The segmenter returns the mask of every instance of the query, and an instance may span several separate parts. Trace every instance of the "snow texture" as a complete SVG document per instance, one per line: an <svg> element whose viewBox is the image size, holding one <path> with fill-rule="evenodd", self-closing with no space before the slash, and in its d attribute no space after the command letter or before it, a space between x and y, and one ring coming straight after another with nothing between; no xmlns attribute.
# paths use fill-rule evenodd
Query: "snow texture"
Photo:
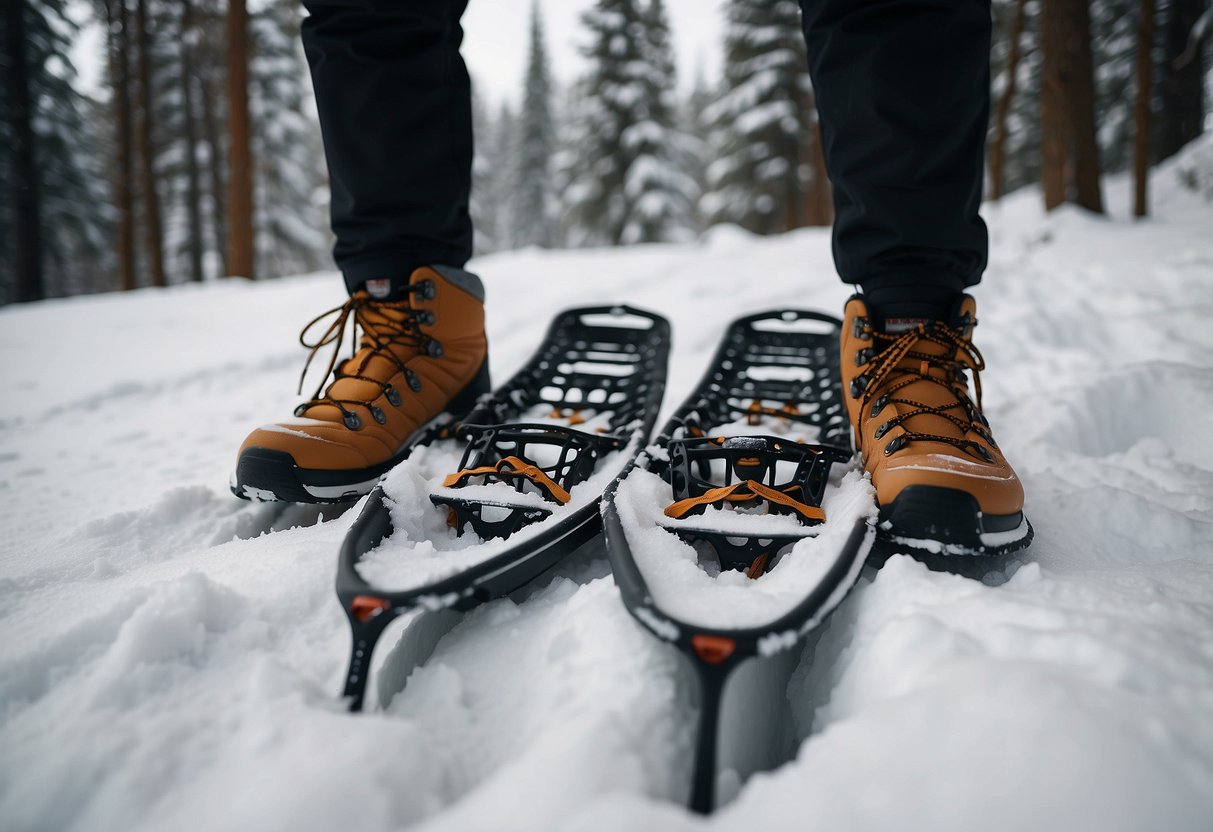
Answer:
<svg viewBox="0 0 1213 832"><path fill-rule="evenodd" d="M1213 403L1212 205L1182 184L1207 142L1155 174L1153 219L1095 218L1067 208L1044 218L1037 193L1020 193L985 211L993 232L992 264L979 296L988 412L1000 442L1023 476L1037 541L1008 570L976 580L934 572L903 555L868 573L827 624L797 652L785 703L790 763L733 785L734 798L708 819L684 811L696 701L687 663L626 615L598 546L582 551L537 585L450 621L431 656L402 685L397 628L382 643L374 698L387 707L352 717L337 700L349 639L332 587L336 553L352 513L236 501L225 490L235 450L250 427L291 412L299 325L342 297L335 274L254 284L221 282L0 309L0 346L7 394L0 401L0 811L5 830L331 830L355 825L362 830L778 830L1208 830L1213 820L1213 456L1207 436ZM813 230L762 240L722 227L697 244L491 256L474 263L489 285L488 323L495 377L505 378L525 360L542 334L534 323L571 304L624 301L665 311L675 325L667 414L693 386L728 319L781 304L840 310L848 290L832 277L828 232ZM1107 187L1112 207L1130 205L1126 181Z"/></svg>

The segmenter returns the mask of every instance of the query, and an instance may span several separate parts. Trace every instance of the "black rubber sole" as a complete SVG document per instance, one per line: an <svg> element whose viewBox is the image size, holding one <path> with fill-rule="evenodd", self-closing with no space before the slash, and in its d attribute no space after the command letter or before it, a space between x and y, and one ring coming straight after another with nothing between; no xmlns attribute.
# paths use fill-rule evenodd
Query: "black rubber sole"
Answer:
<svg viewBox="0 0 1213 832"><path fill-rule="evenodd" d="M351 502L370 492L381 476L407 457L412 445L406 445L406 449L382 464L363 469L321 470L300 468L288 452L254 447L246 450L239 459L232 491L239 498L252 500L323 504ZM307 485L327 490L342 489L332 494L318 495L308 490Z"/></svg>
<svg viewBox="0 0 1213 832"><path fill-rule="evenodd" d="M416 442L428 430L428 424L410 436L398 452L386 461L365 468L332 470L301 468L289 452L255 447L246 449L239 458L231 487L234 496L250 500L321 504L346 503L358 499L371 491L381 477L409 456ZM491 387L487 358L470 384L452 398L445 413L459 419L472 409L480 396L490 391ZM308 486L328 493L317 495Z"/></svg>
<svg viewBox="0 0 1213 832"><path fill-rule="evenodd" d="M942 487L921 485L906 487L893 502L880 508L878 528L882 539L929 554L996 555L1016 551L1029 545L1034 532L1021 511L1006 516L983 514L976 499L968 493Z"/></svg>

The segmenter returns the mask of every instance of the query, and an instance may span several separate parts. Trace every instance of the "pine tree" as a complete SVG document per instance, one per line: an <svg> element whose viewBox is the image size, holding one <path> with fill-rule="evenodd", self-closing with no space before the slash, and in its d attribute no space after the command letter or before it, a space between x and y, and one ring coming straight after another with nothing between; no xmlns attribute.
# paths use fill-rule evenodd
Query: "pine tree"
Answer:
<svg viewBox="0 0 1213 832"><path fill-rule="evenodd" d="M1125 171L1130 167L1133 151L1134 102L1136 86L1136 59L1138 51L1138 24L1141 0L1095 0L1090 6L1091 47L1095 72L1095 112L1098 118L1097 137L1101 170L1105 172Z"/></svg>
<svg viewBox="0 0 1213 832"><path fill-rule="evenodd" d="M255 278L255 252L252 143L250 134L249 85L250 40L246 0L229 0L226 19L227 85L227 161L228 266L234 276Z"/></svg>
<svg viewBox="0 0 1213 832"><path fill-rule="evenodd" d="M693 173L694 147L686 135L678 129L675 91L676 71L668 21L662 0L652 0L643 15L647 64L651 68L648 83L643 86L646 97L643 110L644 119L628 125L621 137L622 148L633 158L625 175L624 196L631 208L621 238L623 244L689 239L694 231L693 215L699 192Z"/></svg>
<svg viewBox="0 0 1213 832"><path fill-rule="evenodd" d="M551 104L551 84L541 15L536 1L532 7L529 53L523 100L518 126L518 157L511 240L514 247L531 246L549 247L554 244L553 201L553 186L550 165L554 144Z"/></svg>
<svg viewBox="0 0 1213 832"><path fill-rule="evenodd" d="M489 111L483 99L473 94L473 125L475 150L470 211L475 232L474 252L479 255L514 248L514 216L517 206L517 165L520 155L518 148L518 119L508 102L503 102L495 117Z"/></svg>
<svg viewBox="0 0 1213 832"><path fill-rule="evenodd" d="M726 7L724 94L709 110L716 159L708 168L710 194L704 207L713 222L733 222L757 233L775 233L809 224L826 224L831 219L820 192L829 193L822 168L813 157L820 152L804 39L801 34L798 4L792 0L730 0Z"/></svg>
<svg viewBox="0 0 1213 832"><path fill-rule="evenodd" d="M996 103L991 112L991 151L989 155L992 181L999 174L993 167L1000 161L994 152L999 119L1005 117L1002 136L1001 179L999 196L1040 180L1040 157L1041 143L1040 120L1041 70L1040 25L1042 0L1027 0L1018 43L1020 51L1016 65L1016 77L1010 96L1006 95L1011 84L1008 74L1019 0L993 0L993 36L991 57L992 75L992 95ZM1005 113L1000 112L1000 106L1005 98Z"/></svg>
<svg viewBox="0 0 1213 832"><path fill-rule="evenodd" d="M298 0L274 0L260 4L249 21L250 54L249 77L251 148L253 161L256 273L263 277L275 277L318 269L326 263L330 240L327 230L327 205L321 197L327 182L318 125L308 111L306 103L311 94L305 82L308 76L299 36L301 18Z"/></svg>
<svg viewBox="0 0 1213 832"><path fill-rule="evenodd" d="M626 244L686 238L691 232L692 208L697 192L686 159L690 144L674 125L673 87L674 73L664 6L657 0L644 7L636 0L601 0L581 18L592 39L584 53L592 64L588 76L579 84L577 112L572 116L577 128L570 145L575 151L565 157L563 193L569 222L569 240L574 244Z"/></svg>
<svg viewBox="0 0 1213 832"><path fill-rule="evenodd" d="M0 180L6 184L0 197L0 303L105 289L112 262L107 243L113 218L99 170L100 151L107 143L92 132L94 104L74 89L75 71L68 57L70 42L77 30L64 0L7 0L0 22L0 62L4 73L0 85Z"/></svg>
<svg viewBox="0 0 1213 832"><path fill-rule="evenodd" d="M493 234L495 219L499 212L499 207L496 202L496 191L492 167L486 153L494 127L482 96L477 93L473 83L472 112L474 155L472 169L472 183L469 207L474 233L474 255L478 256L496 251L497 241Z"/></svg>
<svg viewBox="0 0 1213 832"><path fill-rule="evenodd" d="M1206 117L1206 75L1213 66L1213 8L1207 8L1205 0L1165 0L1160 9L1162 36L1161 60L1157 67L1157 108L1156 131L1153 143L1155 160L1166 159L1178 152L1182 147L1202 134Z"/></svg>

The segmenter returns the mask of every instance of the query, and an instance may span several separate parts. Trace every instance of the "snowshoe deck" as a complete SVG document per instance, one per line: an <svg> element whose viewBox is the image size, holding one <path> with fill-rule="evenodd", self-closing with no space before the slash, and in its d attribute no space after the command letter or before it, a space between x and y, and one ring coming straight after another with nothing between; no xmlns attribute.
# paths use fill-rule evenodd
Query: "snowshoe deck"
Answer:
<svg viewBox="0 0 1213 832"><path fill-rule="evenodd" d="M600 532L599 498L604 487L618 474L651 433L664 391L670 336L669 322L658 315L623 306L570 309L555 318L536 354L509 382L481 399L463 420L433 426L411 447L412 456L372 491L341 547L335 589L351 626L353 644L344 689L352 710L361 710L375 645L389 623L410 610L466 610L520 588ZM484 557L458 563L449 574L407 582L408 587L392 587L373 578L372 559L392 558L403 571L414 568L411 545L424 541L426 545L460 545L462 552L483 550ZM428 524L415 539L392 540L403 532L392 524L393 478L424 477L422 457L430 466L446 464L425 494L406 501L409 512Z"/></svg>
<svg viewBox="0 0 1213 832"><path fill-rule="evenodd" d="M848 476L849 504L839 500L830 474L835 465L853 460L838 368L839 320L813 312L781 310L744 317L731 324L704 378L650 446L607 491L602 504L611 568L630 613L655 636L673 644L690 657L701 682L702 701L690 807L703 813L714 808L720 709L726 681L742 661L791 649L839 604L857 579L875 536L875 507L868 484L856 473ZM805 566L811 567L784 606L762 621L711 618L726 594L735 599L751 585L732 570L740 570L757 585L795 575ZM677 586L663 586L676 574L707 603L693 611Z"/></svg>

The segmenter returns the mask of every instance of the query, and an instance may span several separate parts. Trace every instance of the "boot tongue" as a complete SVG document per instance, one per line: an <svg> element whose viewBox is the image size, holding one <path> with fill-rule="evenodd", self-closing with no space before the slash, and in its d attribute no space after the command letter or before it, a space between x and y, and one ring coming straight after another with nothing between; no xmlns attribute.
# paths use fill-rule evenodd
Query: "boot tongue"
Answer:
<svg viewBox="0 0 1213 832"><path fill-rule="evenodd" d="M893 335L899 335L920 325L926 327L930 326L934 319L925 317L899 316L884 319L882 329L886 334Z"/></svg>

